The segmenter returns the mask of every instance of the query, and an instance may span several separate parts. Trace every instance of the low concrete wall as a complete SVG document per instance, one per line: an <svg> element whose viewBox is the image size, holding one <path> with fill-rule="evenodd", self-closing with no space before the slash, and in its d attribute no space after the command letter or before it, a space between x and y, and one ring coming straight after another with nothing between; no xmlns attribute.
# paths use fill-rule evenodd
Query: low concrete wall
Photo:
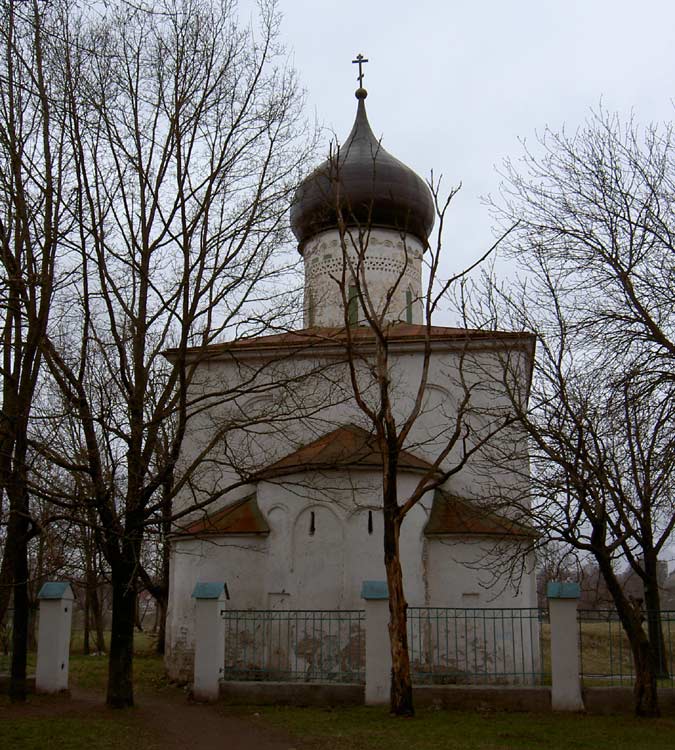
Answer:
<svg viewBox="0 0 675 750"><path fill-rule="evenodd" d="M551 712L551 690L549 686L523 686L519 687L489 686L415 686L414 691L414 702L417 707L436 707L449 710L486 710L543 713ZM234 705L276 705L311 706L323 707L365 705L365 689L364 685L324 683L239 682L224 681L220 685L220 699ZM633 714L633 698L632 687L594 687L583 689L583 695L586 714ZM662 713L667 716L675 716L675 688L660 688L659 693L659 703Z"/></svg>
<svg viewBox="0 0 675 750"><path fill-rule="evenodd" d="M247 705L260 705L327 706L363 705L365 700L365 686L356 684L340 684L320 682L306 683L258 682L247 682L221 681L220 686L220 699L232 704Z"/></svg>
<svg viewBox="0 0 675 750"><path fill-rule="evenodd" d="M250 705L338 706L363 705L365 700L365 687L361 685L326 683L239 682L222 681L220 687L220 699L231 704ZM546 712L551 710L550 687L520 687L506 688L499 686L418 686L414 688L415 705L421 707L435 706L446 709L467 710L486 709L493 710Z"/></svg>
<svg viewBox="0 0 675 750"><path fill-rule="evenodd" d="M551 689L547 686L504 687L500 686L416 686L413 693L415 705L419 707L432 706L453 710L492 710L522 712L551 712Z"/></svg>
<svg viewBox="0 0 675 750"><path fill-rule="evenodd" d="M633 713L634 702L632 687L587 687L582 690L586 713L607 715L616 714L628 714ZM658 695L659 706L663 715L671 716L675 715L675 688L658 688Z"/></svg>

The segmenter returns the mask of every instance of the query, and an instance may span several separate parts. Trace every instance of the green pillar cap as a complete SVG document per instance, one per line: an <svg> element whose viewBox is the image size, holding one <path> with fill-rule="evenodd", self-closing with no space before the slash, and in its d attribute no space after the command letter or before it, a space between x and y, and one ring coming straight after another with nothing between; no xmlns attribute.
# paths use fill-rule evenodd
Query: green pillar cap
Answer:
<svg viewBox="0 0 675 750"><path fill-rule="evenodd" d="M197 582L192 593L192 598L199 599L219 599L224 594L227 599L229 599L229 595L226 584L223 582Z"/></svg>
<svg viewBox="0 0 675 750"><path fill-rule="evenodd" d="M73 599L73 593L69 583L67 582L54 582L45 582L38 593L38 599L43 600L56 600L65 598L69 599Z"/></svg>
<svg viewBox="0 0 675 750"><path fill-rule="evenodd" d="M575 582L552 582L547 583L547 597L550 599L578 599L580 596L580 585Z"/></svg>
<svg viewBox="0 0 675 750"><path fill-rule="evenodd" d="M371 580L364 580L362 583L361 597L366 600L378 600L389 599L387 581Z"/></svg>

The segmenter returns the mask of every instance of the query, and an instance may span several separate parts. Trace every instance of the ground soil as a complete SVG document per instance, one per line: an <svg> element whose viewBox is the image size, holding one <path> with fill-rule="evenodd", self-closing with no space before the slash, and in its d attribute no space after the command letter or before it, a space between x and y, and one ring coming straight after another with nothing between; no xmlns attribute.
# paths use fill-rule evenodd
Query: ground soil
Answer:
<svg viewBox="0 0 675 750"><path fill-rule="evenodd" d="M136 698L136 707L132 709L135 723L155 741L164 750L212 750L223 746L230 750L294 750L300 745L282 732L269 729L256 720L255 708L237 716L227 715L222 706L194 703L183 690L171 687L160 691L139 693ZM114 718L119 712L104 706L104 695L74 687L69 696L63 695L50 697L44 696L32 698L24 705L12 705L6 702L0 705L0 735L2 730L2 720L56 716L72 718Z"/></svg>

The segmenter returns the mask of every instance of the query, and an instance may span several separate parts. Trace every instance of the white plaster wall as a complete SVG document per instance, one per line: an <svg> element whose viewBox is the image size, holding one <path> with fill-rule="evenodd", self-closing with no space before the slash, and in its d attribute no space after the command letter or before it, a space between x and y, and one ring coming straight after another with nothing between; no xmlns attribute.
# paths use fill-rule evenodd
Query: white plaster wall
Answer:
<svg viewBox="0 0 675 750"><path fill-rule="evenodd" d="M509 683L532 684L540 668L540 625L536 608L535 579L531 556L521 571L514 562L518 556L517 544L447 536L443 539L433 539L428 542L429 566L434 572L430 584L431 606L454 608L448 612L438 612L431 616L431 627L425 627L424 620L414 628L412 638L417 642L412 661L422 662L416 669L424 669L425 654L434 653L434 663L446 666L455 681L476 681L475 674L495 675L495 679Z"/></svg>
<svg viewBox="0 0 675 750"><path fill-rule="evenodd" d="M387 293L398 281L398 286L394 294L386 317L388 321L406 321L406 290L411 291L413 301L412 312L412 323L421 323L423 312L421 299L422 279L421 273L423 246L417 238L410 236L402 237L400 233L392 230L373 228L361 239L356 231L348 232L342 241L338 230L329 230L319 234L305 245L303 254L305 269L305 303L304 326L343 326L345 321L341 287L343 280L347 296L353 275L350 269L356 268L358 256L362 258L366 282L364 287L378 312L383 310ZM359 321L364 318L362 308L359 313Z"/></svg>
<svg viewBox="0 0 675 750"><path fill-rule="evenodd" d="M362 581L368 579L384 580L382 502L379 476L373 471L355 471L350 473L334 472L324 475L311 473L286 477L282 483L262 482L258 485L258 505L268 521L271 531L267 537L232 536L203 540L192 539L176 540L172 545L170 603L167 619L167 666L173 679L189 679L194 648L195 603L190 594L198 581L225 581L230 594L229 609L271 609L280 606L285 609L363 609L360 593ZM405 521L401 533L401 557L406 595L411 606L423 606L428 585L428 576L423 557L424 538L422 532L428 517L428 501L413 508ZM401 497L406 496L417 483L417 475L403 473L399 481ZM368 534L368 509L373 511L373 532ZM311 513L314 513L314 533L311 533ZM331 487L332 502L324 489Z"/></svg>
<svg viewBox="0 0 675 750"><path fill-rule="evenodd" d="M262 512L281 503L290 509L286 537L279 535L274 542L270 539L270 559L285 560L285 565L271 564L268 570L267 586L270 590L284 587L289 594L290 608L332 608L359 609L362 605L360 594L362 581L368 579L384 579L381 478L377 472L356 470L351 472L308 473L289 476L276 483L264 482L259 485L258 501ZM404 586L410 601L424 603L424 589L422 555L423 531L429 511L421 504L411 512L404 523L401 535L401 554L404 573ZM400 497L407 497L418 480L417 475L402 473L398 480ZM372 511L373 531L368 533L368 510ZM311 513L314 513L314 530L312 534Z"/></svg>
<svg viewBox="0 0 675 750"><path fill-rule="evenodd" d="M174 677L184 676L192 654L194 604L190 596L197 580L224 580L229 586L232 608L362 608L359 591L363 579L384 579L381 507L381 477L377 471L289 476L279 483L262 482L257 485L258 503L272 530L267 538L228 538L226 542L176 541L172 559L167 662ZM190 490L176 500L176 509L188 508L191 502L223 489L239 477L230 464L242 461L251 469L263 467L329 431L351 422L368 427L350 395L347 371L338 351L335 364L316 376L317 361L311 353L288 360L281 359L258 377L262 384L303 372L307 375L280 389L262 387L259 392L225 404L214 398L213 407L191 422L182 461L186 462L213 441L209 461L196 473ZM401 542L405 590L410 606L501 607L536 606L533 571L522 577L518 591L493 585L487 592L479 583L486 570L498 571L507 564L494 555L487 566L476 562L476 558L488 558L487 551L474 544L448 545L422 537L431 502L429 495L404 523ZM438 346L432 356L424 408L411 434L409 449L433 462L455 426L458 406L467 387L471 388L473 409L468 418L477 434L505 412L509 401L498 385L504 365L503 353L491 347L466 349L462 344ZM480 453L445 484L449 492L491 504L498 498L526 498L528 466L522 454L522 435L501 436L496 464L489 453ZM404 347L392 354L391 372L399 423L411 407L421 368L421 355ZM206 392L232 387L261 364L213 360L205 367L199 387ZM214 507L221 507L256 489L252 484L221 495ZM400 478L399 497L407 497L420 477L405 473ZM249 428L235 426L240 418L260 415L261 423ZM460 442L443 463L447 468L460 458ZM368 509L373 510L373 534L368 534ZM514 365L524 367L525 354L515 356ZM315 513L315 533L309 534L311 512ZM220 430L224 438L214 440Z"/></svg>
<svg viewBox="0 0 675 750"><path fill-rule="evenodd" d="M337 427L351 422L368 427L353 399L346 365L341 361L342 353L336 350L332 366L327 355L320 362L308 352L289 359L281 358L261 370L254 380L254 392L224 403L214 398L212 406L191 420L181 459L183 466L213 441L208 457L195 475L192 487L175 501L178 511L194 502L193 490L201 497L217 493L238 480L238 474L231 466L250 471L261 468ZM501 384L504 366L516 372L526 384L526 357L522 352L506 355L493 347L465 349L461 341L453 346L437 346L431 357L423 410L415 423L407 448L432 462L445 446L457 423L457 411L468 387L471 391L470 409L463 417L473 425L470 440L482 437L503 418L510 406ZM526 498L529 472L526 457L524 435L502 432L500 438L474 457L462 471L454 475L449 490L478 500L488 495L492 503L496 493L509 500ZM421 354L404 347L391 353L391 375L397 421L401 423L413 406L422 366ZM225 383L229 389L262 366L258 358L248 365L225 360L208 362L198 388L206 392L219 392ZM447 469L460 460L463 444L460 440L442 464ZM230 502L252 490L249 486L229 493L219 502ZM360 374L367 400L368 371L364 366ZM222 440L213 440L219 430L224 434ZM261 421L246 426L252 416ZM286 383L275 388L270 383Z"/></svg>
<svg viewBox="0 0 675 750"><path fill-rule="evenodd" d="M263 537L241 536L226 538L215 538L206 540L184 539L172 542L170 573L169 602L167 613L167 648L165 662L170 678L184 680L191 679L194 648L194 631L196 608L192 593L197 582L224 582L230 592L237 591L236 607L241 609L263 607L260 603L263 597L267 540Z"/></svg>
<svg viewBox="0 0 675 750"><path fill-rule="evenodd" d="M483 539L478 541L457 536L448 536L443 538L432 538L427 541L429 567L435 573L430 579L429 599L433 606L459 607L520 608L536 607L536 589L534 584L533 562L530 557L523 568L514 563L519 554L518 545L496 540Z"/></svg>

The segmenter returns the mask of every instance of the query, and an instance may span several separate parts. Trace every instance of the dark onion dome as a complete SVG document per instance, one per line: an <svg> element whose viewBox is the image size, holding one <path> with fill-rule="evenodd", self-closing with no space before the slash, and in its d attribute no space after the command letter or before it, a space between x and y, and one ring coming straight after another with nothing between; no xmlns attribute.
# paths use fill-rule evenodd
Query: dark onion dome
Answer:
<svg viewBox="0 0 675 750"><path fill-rule="evenodd" d="M296 192L291 210L291 225L301 250L305 241L320 231L338 227L338 205L346 227L378 227L391 229L415 236L426 246L435 218L434 204L429 188L415 172L385 151L371 129L365 109L366 90L360 87L356 92L358 104L355 122L348 138L336 155L328 159L302 181Z"/></svg>

